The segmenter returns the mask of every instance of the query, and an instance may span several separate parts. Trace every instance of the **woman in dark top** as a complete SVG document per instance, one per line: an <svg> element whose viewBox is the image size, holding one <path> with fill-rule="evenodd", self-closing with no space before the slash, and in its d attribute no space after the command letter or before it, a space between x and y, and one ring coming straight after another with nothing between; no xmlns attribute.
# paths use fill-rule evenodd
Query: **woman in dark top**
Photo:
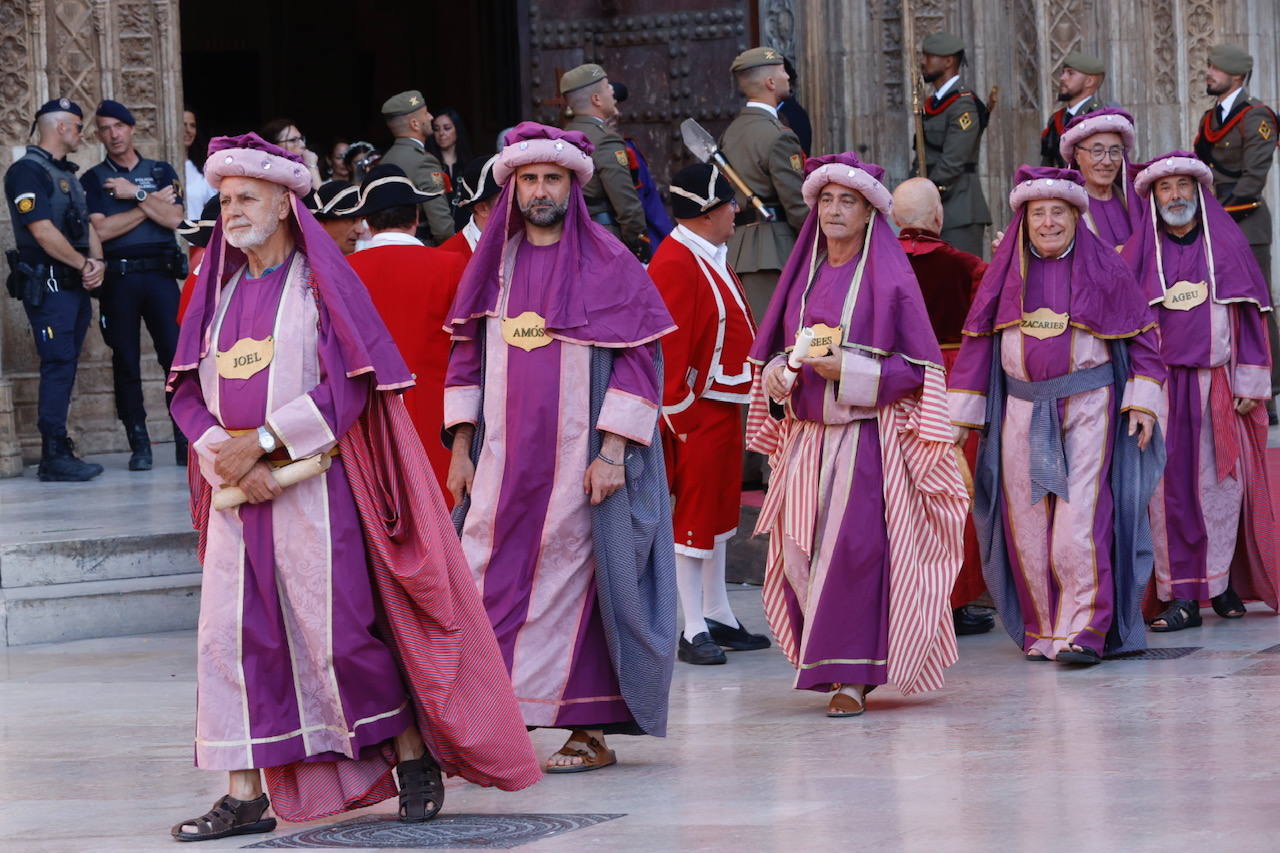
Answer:
<svg viewBox="0 0 1280 853"><path fill-rule="evenodd" d="M472 158L472 149L467 131L457 111L449 107L434 116L433 123L433 134L426 144L428 151L435 155L444 167L448 178L446 190L458 229L465 225L469 218L465 211L460 211L457 206L457 199L459 194L458 179L466 165Z"/></svg>

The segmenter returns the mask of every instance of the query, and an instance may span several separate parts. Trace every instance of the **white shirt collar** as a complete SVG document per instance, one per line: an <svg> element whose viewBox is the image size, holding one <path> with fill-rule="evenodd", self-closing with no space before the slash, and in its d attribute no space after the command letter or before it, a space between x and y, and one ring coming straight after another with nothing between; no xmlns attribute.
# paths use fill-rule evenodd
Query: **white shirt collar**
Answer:
<svg viewBox="0 0 1280 853"><path fill-rule="evenodd" d="M462 232L466 240L472 251L474 251L482 233L481 229L477 226L473 216L463 228Z"/></svg>
<svg viewBox="0 0 1280 853"><path fill-rule="evenodd" d="M373 235L364 248L374 248L382 246L398 246L413 245L420 246L425 245L415 237L406 233L393 231L384 231Z"/></svg>
<svg viewBox="0 0 1280 853"><path fill-rule="evenodd" d="M1082 108L1093 96L1089 95L1079 101L1075 104L1067 107L1067 113L1072 116L1076 116Z"/></svg>
<svg viewBox="0 0 1280 853"><path fill-rule="evenodd" d="M951 87L957 84L961 76L957 74L952 77L935 90L934 96L936 100L941 100Z"/></svg>
<svg viewBox="0 0 1280 853"><path fill-rule="evenodd" d="M1220 120L1230 113L1235 101L1243 90L1243 87L1239 87L1223 98L1218 108Z"/></svg>
<svg viewBox="0 0 1280 853"><path fill-rule="evenodd" d="M718 271L727 272L727 244L714 245L690 229L681 224L677 224L673 232L677 235L679 241L691 250L716 266Z"/></svg>
<svg viewBox="0 0 1280 853"><path fill-rule="evenodd" d="M767 112L775 118L778 118L778 111L775 106L762 102L750 100L746 102L745 106L758 108Z"/></svg>

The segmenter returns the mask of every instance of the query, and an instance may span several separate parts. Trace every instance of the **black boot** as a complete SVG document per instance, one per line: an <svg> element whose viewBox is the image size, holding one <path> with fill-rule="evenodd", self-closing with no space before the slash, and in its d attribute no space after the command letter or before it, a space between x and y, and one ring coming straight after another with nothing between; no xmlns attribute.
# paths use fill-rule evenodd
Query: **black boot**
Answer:
<svg viewBox="0 0 1280 853"><path fill-rule="evenodd" d="M994 612L987 608L971 605L967 605L953 610L954 628L956 635L972 635L984 633L991 631L995 624Z"/></svg>
<svg viewBox="0 0 1280 853"><path fill-rule="evenodd" d="M174 427L174 442L175 464L181 467L186 467L188 464L188 442L185 436L175 424Z"/></svg>
<svg viewBox="0 0 1280 853"><path fill-rule="evenodd" d="M128 464L128 470L133 471L143 471L150 470L153 466L153 456L148 433L145 422L125 425L130 447L132 452Z"/></svg>
<svg viewBox="0 0 1280 853"><path fill-rule="evenodd" d="M64 434L56 436L42 436L42 457L37 470L38 480L46 482L81 482L90 480L102 473L103 467L99 464L85 462L74 455L74 446L70 438Z"/></svg>

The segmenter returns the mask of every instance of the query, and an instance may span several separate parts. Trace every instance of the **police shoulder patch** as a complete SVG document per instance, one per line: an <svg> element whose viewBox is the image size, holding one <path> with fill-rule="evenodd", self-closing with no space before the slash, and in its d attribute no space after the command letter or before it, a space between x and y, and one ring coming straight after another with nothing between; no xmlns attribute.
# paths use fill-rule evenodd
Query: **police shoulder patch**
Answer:
<svg viewBox="0 0 1280 853"><path fill-rule="evenodd" d="M35 193L22 193L15 200L15 207L20 214L25 214L30 212L35 208L36 202Z"/></svg>
<svg viewBox="0 0 1280 853"><path fill-rule="evenodd" d="M972 116L969 111L966 111L957 118L957 125L963 130L967 130L972 126L973 122Z"/></svg>
<svg viewBox="0 0 1280 853"><path fill-rule="evenodd" d="M625 150L621 150L615 151L614 156L615 158L621 166L629 168L629 160Z"/></svg>
<svg viewBox="0 0 1280 853"><path fill-rule="evenodd" d="M68 180L64 178L60 178L58 182L59 189L64 193L70 193L70 184Z"/></svg>
<svg viewBox="0 0 1280 853"><path fill-rule="evenodd" d="M1270 140L1273 134L1273 129L1270 123L1265 119L1259 123L1258 130L1258 134L1265 140Z"/></svg>
<svg viewBox="0 0 1280 853"><path fill-rule="evenodd" d="M797 171L802 171L803 159L800 154L794 154L790 156L790 164L793 169Z"/></svg>

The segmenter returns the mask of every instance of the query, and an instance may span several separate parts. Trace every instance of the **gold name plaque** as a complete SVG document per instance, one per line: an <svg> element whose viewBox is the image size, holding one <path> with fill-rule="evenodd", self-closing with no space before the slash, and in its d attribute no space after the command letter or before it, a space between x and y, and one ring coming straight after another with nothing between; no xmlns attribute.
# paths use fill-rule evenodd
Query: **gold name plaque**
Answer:
<svg viewBox="0 0 1280 853"><path fill-rule="evenodd" d="M545 328L545 319L535 312L527 311L517 316L502 319L502 334L505 341L508 345L521 348L527 352L549 345L552 339L548 335Z"/></svg>
<svg viewBox="0 0 1280 853"><path fill-rule="evenodd" d="M1069 314L1055 312L1047 307L1042 307L1032 312L1023 314L1020 325L1021 333L1042 340L1059 336L1068 329Z"/></svg>
<svg viewBox="0 0 1280 853"><path fill-rule="evenodd" d="M826 356L836 351L840 346L843 340L843 331L841 326L831 327L824 324L816 324L812 326L813 336L808 353L808 357L815 358Z"/></svg>
<svg viewBox="0 0 1280 853"><path fill-rule="evenodd" d="M274 356L274 341L272 337L263 339L243 338L237 341L229 350L215 353L218 375L226 379L247 380L271 364Z"/></svg>
<svg viewBox="0 0 1280 853"><path fill-rule="evenodd" d="M1192 282L1183 280L1177 282L1166 290L1162 304L1167 309L1185 311L1190 310L1204 303L1208 297L1208 289L1207 282Z"/></svg>

